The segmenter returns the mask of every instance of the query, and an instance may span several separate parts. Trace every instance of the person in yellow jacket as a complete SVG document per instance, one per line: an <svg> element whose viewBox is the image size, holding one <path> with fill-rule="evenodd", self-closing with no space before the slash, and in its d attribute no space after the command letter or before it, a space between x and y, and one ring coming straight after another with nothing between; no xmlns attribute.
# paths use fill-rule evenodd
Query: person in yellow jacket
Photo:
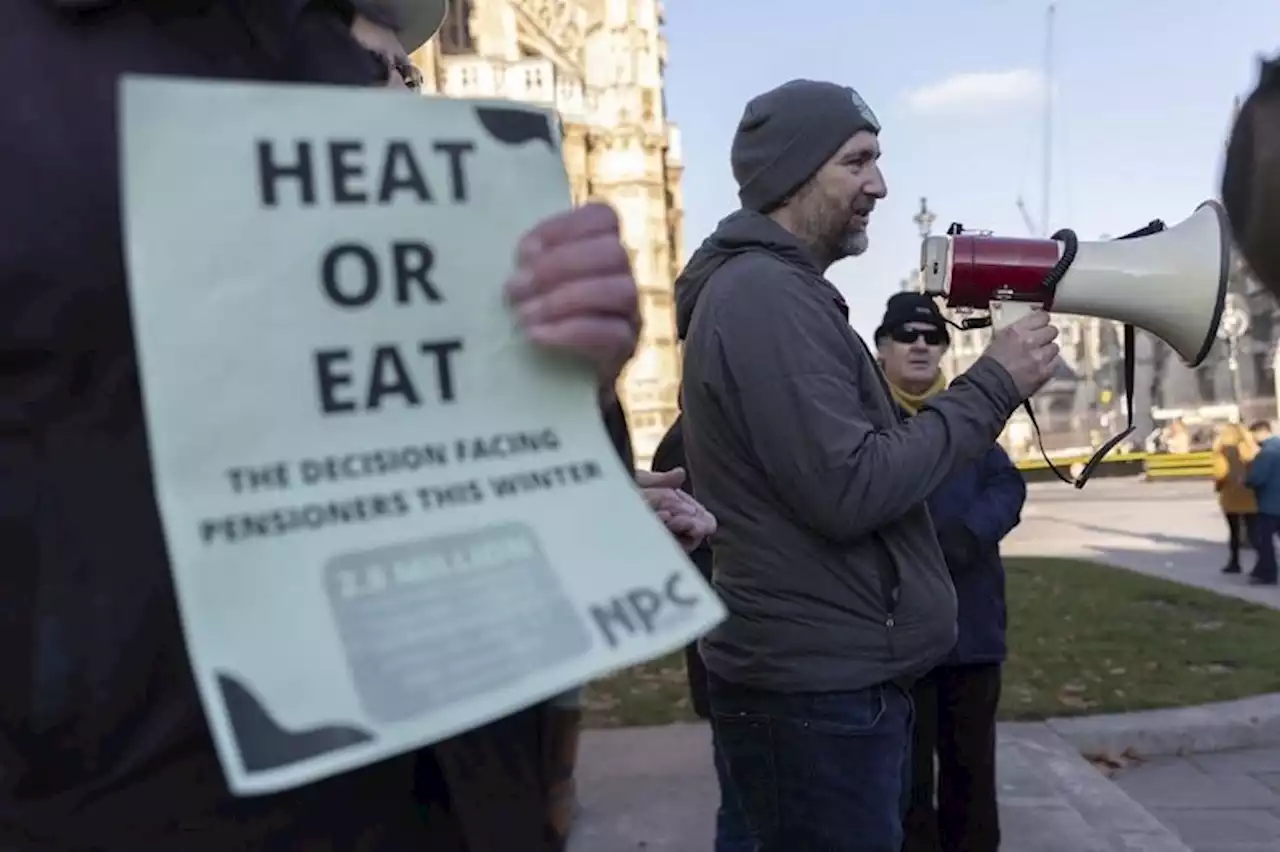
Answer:
<svg viewBox="0 0 1280 852"><path fill-rule="evenodd" d="M1244 483L1249 464L1258 453L1258 445L1252 434L1240 424L1231 423L1223 426L1213 444L1213 480L1219 503L1228 525L1230 553L1228 563L1222 570L1227 574L1241 574L1239 555L1246 538L1252 541L1258 506L1255 492Z"/></svg>

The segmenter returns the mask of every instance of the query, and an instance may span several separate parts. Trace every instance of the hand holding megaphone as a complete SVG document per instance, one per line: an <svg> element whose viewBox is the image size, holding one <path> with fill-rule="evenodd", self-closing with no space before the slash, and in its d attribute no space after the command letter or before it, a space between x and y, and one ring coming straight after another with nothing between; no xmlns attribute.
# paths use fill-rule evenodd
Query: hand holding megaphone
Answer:
<svg viewBox="0 0 1280 852"><path fill-rule="evenodd" d="M1029 398L1053 377L1060 346L1054 342L1060 333L1051 323L1048 312L1034 309L1014 322L995 331L985 353L1003 367L1013 379L1022 399Z"/></svg>

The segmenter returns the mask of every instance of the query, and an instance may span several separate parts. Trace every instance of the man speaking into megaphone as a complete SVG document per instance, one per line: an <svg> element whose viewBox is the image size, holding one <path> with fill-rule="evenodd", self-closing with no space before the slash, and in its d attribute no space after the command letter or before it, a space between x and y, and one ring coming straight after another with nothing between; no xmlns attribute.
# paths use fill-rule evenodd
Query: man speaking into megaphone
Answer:
<svg viewBox="0 0 1280 852"><path fill-rule="evenodd" d="M857 92L833 83L796 79L750 101L737 128L730 157L741 204L699 248L676 283L678 330L685 343L683 398L686 456L699 498L719 519L713 580L730 614L702 643L716 740L760 852L809 849L899 852L903 840L900 806L911 722L909 683L950 652L956 637L956 596L924 502L952 469L987 452L1016 408L1051 377L1058 350L1047 313L1038 312L1001 329L975 365L905 422L869 349L849 325L846 304L825 273L834 262L866 251L869 217L887 190L879 165L879 122Z"/></svg>

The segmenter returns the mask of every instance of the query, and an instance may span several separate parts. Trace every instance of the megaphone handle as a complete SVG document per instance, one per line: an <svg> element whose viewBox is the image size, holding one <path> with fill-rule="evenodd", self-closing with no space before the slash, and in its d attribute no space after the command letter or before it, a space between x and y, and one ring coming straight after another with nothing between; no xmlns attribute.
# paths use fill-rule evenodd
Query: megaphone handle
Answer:
<svg viewBox="0 0 1280 852"><path fill-rule="evenodd" d="M1042 310L1041 306L1034 303L1011 301L992 301L989 310L993 330L998 330L1014 323L1020 319L1036 311Z"/></svg>
<svg viewBox="0 0 1280 852"><path fill-rule="evenodd" d="M990 301L989 310L993 332L1006 327L1035 312L1043 309L1040 304L1007 300ZM1023 401L1022 408L1034 432L1040 452L1048 467L1062 482L1079 487L1076 478L1062 471L1049 456L1044 446L1043 436L1033 407L1029 399Z"/></svg>

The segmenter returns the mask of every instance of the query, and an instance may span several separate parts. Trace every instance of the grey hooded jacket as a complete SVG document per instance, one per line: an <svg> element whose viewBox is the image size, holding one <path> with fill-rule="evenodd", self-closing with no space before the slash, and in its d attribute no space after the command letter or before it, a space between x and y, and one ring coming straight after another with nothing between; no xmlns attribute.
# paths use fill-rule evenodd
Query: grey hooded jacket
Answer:
<svg viewBox="0 0 1280 852"><path fill-rule="evenodd" d="M920 675L948 653L956 638L956 597L924 501L957 463L976 458L990 448L1021 397L1007 371L986 357L905 423L871 354L849 325L845 303L796 238L764 215L742 210L726 218L698 250L677 282L678 329L685 341L683 402L687 460L698 497L719 519L714 543L714 584L731 612L727 620L702 641L702 655L711 673L746 686L783 692L852 690Z"/></svg>

